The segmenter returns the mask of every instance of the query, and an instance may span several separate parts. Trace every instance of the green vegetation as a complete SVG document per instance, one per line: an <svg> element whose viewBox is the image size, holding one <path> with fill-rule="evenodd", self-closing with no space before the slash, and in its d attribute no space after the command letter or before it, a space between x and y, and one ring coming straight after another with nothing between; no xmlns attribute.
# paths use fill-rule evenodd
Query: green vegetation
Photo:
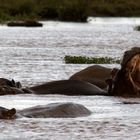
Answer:
<svg viewBox="0 0 140 140"><path fill-rule="evenodd" d="M88 0L65 0L23 0L0 0L0 21L15 20L26 20L30 19L37 20L50 20L48 19L54 20L67 21L86 22L87 18L89 14L88 12L89 6Z"/></svg>
<svg viewBox="0 0 140 140"><path fill-rule="evenodd" d="M75 64L111 64L115 63L120 64L120 60L118 60L108 57L99 57L101 58L91 57L91 58L83 56L65 56L64 59L65 63L70 64L70 63Z"/></svg>
<svg viewBox="0 0 140 140"><path fill-rule="evenodd" d="M131 17L132 16L139 17L140 15L140 1L136 0L0 0L0 21L15 20L26 20L30 19L45 20L51 19L52 20L71 21L82 22L86 22L87 17L92 16L127 16Z"/></svg>
<svg viewBox="0 0 140 140"><path fill-rule="evenodd" d="M139 25L134 28L134 29L138 31L140 31L140 25Z"/></svg>

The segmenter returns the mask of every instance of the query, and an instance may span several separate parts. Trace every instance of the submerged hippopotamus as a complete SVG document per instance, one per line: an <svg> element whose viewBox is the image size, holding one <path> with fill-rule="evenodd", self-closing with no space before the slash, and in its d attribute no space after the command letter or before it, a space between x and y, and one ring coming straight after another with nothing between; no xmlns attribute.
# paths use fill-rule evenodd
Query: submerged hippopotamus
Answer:
<svg viewBox="0 0 140 140"><path fill-rule="evenodd" d="M94 85L90 83L85 81L71 80L60 80L58 81L48 82L43 84L31 87L29 87L29 90L33 92L31 93L38 94L55 94L72 95L107 95L107 92Z"/></svg>
<svg viewBox="0 0 140 140"><path fill-rule="evenodd" d="M82 105L73 103L69 102L71 103L53 103L46 105L41 105L21 110L16 110L15 108L9 109L3 108L5 107L0 107L0 119L14 119L23 117L30 118L68 118L83 117L91 115L92 112Z"/></svg>
<svg viewBox="0 0 140 140"><path fill-rule="evenodd" d="M98 65L94 65L89 67L88 67L76 73L70 77L70 80L75 80L86 81L95 85L101 88L102 89L106 89L107 85L106 80L107 79L114 77L114 75L118 69L116 68L113 69L105 67Z"/></svg>
<svg viewBox="0 0 140 140"><path fill-rule="evenodd" d="M54 94L71 95L107 95L107 91L105 91L94 85L90 83L85 81L71 80L58 80L60 81L55 81L49 82L35 86L22 88L13 87L7 86L0 86L0 95L7 95L24 94Z"/></svg>
<svg viewBox="0 0 140 140"><path fill-rule="evenodd" d="M0 78L0 95L4 95L15 94L22 94L25 92L22 90L22 86L20 82L15 82L13 79L11 80L3 78Z"/></svg>
<svg viewBox="0 0 140 140"><path fill-rule="evenodd" d="M114 79L112 79L112 84L110 81L109 87L110 85L109 89L110 95L117 96L123 96L127 97L131 96L132 97L136 97L140 96L140 49L139 47L135 47L125 52L123 58L121 65L121 68L116 75Z"/></svg>
<svg viewBox="0 0 140 140"><path fill-rule="evenodd" d="M12 87L21 88L22 86L20 82L16 82L12 79L13 80L9 80L4 78L0 78L0 86L7 86Z"/></svg>
<svg viewBox="0 0 140 140"><path fill-rule="evenodd" d="M22 94L26 93L21 89L16 87L4 86L0 86L0 95L11 95Z"/></svg>

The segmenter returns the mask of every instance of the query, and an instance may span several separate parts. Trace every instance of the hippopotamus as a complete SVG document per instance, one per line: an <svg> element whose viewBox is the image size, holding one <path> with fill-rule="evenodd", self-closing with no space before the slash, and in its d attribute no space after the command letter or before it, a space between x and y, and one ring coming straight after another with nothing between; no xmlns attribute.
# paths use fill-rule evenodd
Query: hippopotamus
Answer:
<svg viewBox="0 0 140 140"><path fill-rule="evenodd" d="M20 82L16 82L12 79L13 80L9 80L4 78L0 78L0 86L5 86L14 87L21 88L22 86Z"/></svg>
<svg viewBox="0 0 140 140"><path fill-rule="evenodd" d="M69 78L71 80L75 80L86 81L91 83L101 88L102 89L106 89L107 85L106 80L107 79L114 77L115 73L119 70L116 68L113 69L105 67L98 65L94 65L89 67L88 67L76 73Z"/></svg>
<svg viewBox="0 0 140 140"><path fill-rule="evenodd" d="M15 118L16 110L15 108L9 109L2 107L0 107L0 119L11 119Z"/></svg>
<svg viewBox="0 0 140 140"><path fill-rule="evenodd" d="M29 87L28 90L35 94L55 94L72 95L107 95L107 92L106 91L101 89L98 87L97 86L85 81L73 80L60 80L58 81L54 81L45 83L40 85Z"/></svg>
<svg viewBox="0 0 140 140"><path fill-rule="evenodd" d="M15 108L9 109L2 107L0 107L0 119L15 119L24 117L29 118L70 118L83 117L91 115L92 112L85 107L83 105L69 102L70 103L53 103L46 105L41 105L28 108L21 110L16 110Z"/></svg>
<svg viewBox="0 0 140 140"><path fill-rule="evenodd" d="M116 75L112 80L112 84L109 85L112 86L108 88L111 92L110 91L111 95L116 96L134 97L136 97L140 96L140 49L139 47L135 47L125 52L123 58L121 65L121 68ZM109 89L113 88L112 89L112 90Z"/></svg>
<svg viewBox="0 0 140 140"><path fill-rule="evenodd" d="M20 94L24 94L33 93L31 91L27 89L14 87L6 86L0 86L0 95L13 95Z"/></svg>
<svg viewBox="0 0 140 140"><path fill-rule="evenodd" d="M24 87L20 88L7 86L0 86L0 95L7 95L24 94L54 94L71 95L107 95L107 91L103 90L98 87L97 86L85 81L71 80L58 80L60 81L55 81L49 82L42 84L30 87Z"/></svg>
<svg viewBox="0 0 140 140"><path fill-rule="evenodd" d="M9 80L4 78L0 78L0 95L13 94L22 94L25 92L22 90L22 86L20 82L16 82L12 79L13 80Z"/></svg>

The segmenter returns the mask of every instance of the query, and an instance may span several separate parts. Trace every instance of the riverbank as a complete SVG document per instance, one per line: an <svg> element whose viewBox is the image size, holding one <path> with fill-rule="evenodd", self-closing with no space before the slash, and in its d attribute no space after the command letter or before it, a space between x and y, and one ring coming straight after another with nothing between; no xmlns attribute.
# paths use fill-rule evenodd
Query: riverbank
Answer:
<svg viewBox="0 0 140 140"><path fill-rule="evenodd" d="M22 0L24 1L18 0L0 0L0 22L2 22L14 20L25 20L29 19L42 20L52 20L67 21L82 22L86 22L87 18L91 16L98 17L139 17L140 15L140 1L134 0L116 0L118 1L110 0L81 0L83 1L77 0L71 0L70 2L65 0L58 1L56 0L40 0L42 1L36 0Z"/></svg>

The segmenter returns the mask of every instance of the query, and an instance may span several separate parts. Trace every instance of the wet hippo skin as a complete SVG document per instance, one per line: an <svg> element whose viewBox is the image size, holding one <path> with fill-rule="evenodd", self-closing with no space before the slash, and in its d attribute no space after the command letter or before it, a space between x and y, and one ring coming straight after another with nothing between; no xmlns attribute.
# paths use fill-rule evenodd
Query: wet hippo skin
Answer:
<svg viewBox="0 0 140 140"><path fill-rule="evenodd" d="M92 84L88 82L75 80L59 80L61 81L57 81L49 82L39 85L31 87L29 87L29 91L30 90L35 94L55 94L72 95L107 95L107 92Z"/></svg>
<svg viewBox="0 0 140 140"><path fill-rule="evenodd" d="M9 109L3 108L5 107L0 107L0 119L13 119L25 117L30 118L68 118L83 117L91 115L91 111L87 109L87 108L82 105L74 103L68 102L70 103L53 103L46 105L41 105L21 110L16 110L15 108Z"/></svg>
<svg viewBox="0 0 140 140"><path fill-rule="evenodd" d="M1 86L0 87L0 95L8 95L25 94L54 94L71 95L108 95L107 92L94 85L90 83L85 81L71 80L58 80L60 81L55 81L49 82L35 86L31 87L20 88L16 87L11 87L7 85Z"/></svg>
<svg viewBox="0 0 140 140"><path fill-rule="evenodd" d="M11 80L3 78L0 78L0 86L5 86L14 87L21 88L22 87L20 82L15 82L13 79Z"/></svg>
<svg viewBox="0 0 140 140"><path fill-rule="evenodd" d="M112 75L116 69L113 70L113 69L105 67L98 65L95 65L88 67L74 74L70 77L70 80L75 80L86 81L91 83L101 88L101 89L105 89L107 86L106 82L104 81L107 79L111 78Z"/></svg>

